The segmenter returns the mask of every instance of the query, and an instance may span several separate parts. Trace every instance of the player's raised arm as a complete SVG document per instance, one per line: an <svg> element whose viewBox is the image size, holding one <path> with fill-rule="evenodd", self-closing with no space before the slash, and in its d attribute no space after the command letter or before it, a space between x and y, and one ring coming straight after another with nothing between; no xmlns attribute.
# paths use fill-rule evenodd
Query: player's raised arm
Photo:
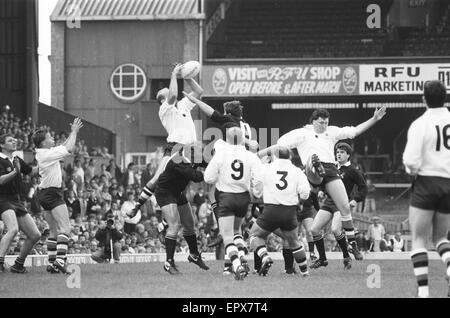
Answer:
<svg viewBox="0 0 450 318"><path fill-rule="evenodd" d="M63 144L69 152L73 150L75 146L77 135L79 131L83 126L83 124L80 118L75 118L72 124L71 125L71 132L69 136L65 142Z"/></svg>
<svg viewBox="0 0 450 318"><path fill-rule="evenodd" d="M199 106L200 110L205 113L208 117L211 117L214 112L214 109L209 105L200 100L191 94L189 94L184 91L183 90L183 95L187 98L193 103L194 103Z"/></svg>
<svg viewBox="0 0 450 318"><path fill-rule="evenodd" d="M376 124L379 121L383 118L386 113L386 106L382 106L381 108L376 108L374 112L374 115L368 120L356 126L356 132L355 137L360 135Z"/></svg>
<svg viewBox="0 0 450 318"><path fill-rule="evenodd" d="M179 75L182 64L177 63L174 68L171 75L171 78L169 86L169 91L167 99L168 104L171 105L175 104L178 94L178 89L177 76Z"/></svg>
<svg viewBox="0 0 450 318"><path fill-rule="evenodd" d="M203 89L194 79L190 78L191 79L185 79L185 80L188 84L191 87L192 91L189 95L195 97L199 97L203 94L204 90Z"/></svg>

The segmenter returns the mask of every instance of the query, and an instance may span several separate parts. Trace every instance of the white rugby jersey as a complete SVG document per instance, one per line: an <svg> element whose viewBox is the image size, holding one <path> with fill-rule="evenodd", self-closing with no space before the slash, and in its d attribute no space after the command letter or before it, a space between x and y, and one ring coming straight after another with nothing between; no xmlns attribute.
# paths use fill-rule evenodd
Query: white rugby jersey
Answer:
<svg viewBox="0 0 450 318"><path fill-rule="evenodd" d="M61 170L60 161L70 154L66 147L64 145L60 145L49 149L43 148L36 148L36 155L35 157L38 163L39 174L41 179L40 181L39 188L43 189L51 187L62 188L62 174Z"/></svg>
<svg viewBox="0 0 450 318"><path fill-rule="evenodd" d="M191 111L195 105L185 97L176 103L177 104L169 105L166 100L160 107L159 114L161 122L168 134L167 142L174 142L182 144L188 144L197 141L196 131L193 119L192 120Z"/></svg>
<svg viewBox="0 0 450 318"><path fill-rule="evenodd" d="M216 153L208 165L204 173L204 181L211 184L216 184L216 188L220 191L230 193L240 193L252 190L251 189L251 180L255 179L256 175L261 172L261 164L259 158L253 153L245 149L244 145L235 145L227 144L226 151L221 151Z"/></svg>
<svg viewBox="0 0 450 318"><path fill-rule="evenodd" d="M352 126L340 127L332 126L328 126L326 132L319 134L314 132L313 125L307 125L302 128L296 129L284 135L278 140L277 144L291 149L296 147L304 166L308 161L312 154L317 154L319 158L322 162L335 163L334 148L337 141L350 138L351 139L355 138L356 134L356 128Z"/></svg>
<svg viewBox="0 0 450 318"><path fill-rule="evenodd" d="M258 175L255 181L255 195L263 193L263 203L290 206L297 205L299 202L299 195L302 200L306 200L309 196L310 192L310 186L307 178L300 168L294 166L289 159L277 159L271 163L263 165L262 173Z"/></svg>
<svg viewBox="0 0 450 318"><path fill-rule="evenodd" d="M408 131L407 142L403 155L403 162L408 173L416 174L424 176L432 176L450 178L450 113L446 107L439 108L430 108L421 116L412 123Z"/></svg>

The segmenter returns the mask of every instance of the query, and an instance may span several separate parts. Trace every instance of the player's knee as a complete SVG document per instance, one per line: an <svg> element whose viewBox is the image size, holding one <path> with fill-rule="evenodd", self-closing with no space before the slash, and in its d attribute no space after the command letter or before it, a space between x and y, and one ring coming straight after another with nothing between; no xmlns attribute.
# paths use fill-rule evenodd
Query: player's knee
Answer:
<svg viewBox="0 0 450 318"><path fill-rule="evenodd" d="M310 232L311 234L311 236L316 236L320 234L321 229L317 228L314 226L313 225Z"/></svg>

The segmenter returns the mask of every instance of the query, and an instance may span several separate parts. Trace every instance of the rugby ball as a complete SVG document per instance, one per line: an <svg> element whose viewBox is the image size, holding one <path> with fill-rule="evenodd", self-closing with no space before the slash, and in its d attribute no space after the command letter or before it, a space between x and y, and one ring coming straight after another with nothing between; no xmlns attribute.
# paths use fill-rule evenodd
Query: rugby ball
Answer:
<svg viewBox="0 0 450 318"><path fill-rule="evenodd" d="M190 79L196 76L199 72L201 67L199 62L197 61L188 61L182 65L182 67L180 71L180 76L184 79Z"/></svg>

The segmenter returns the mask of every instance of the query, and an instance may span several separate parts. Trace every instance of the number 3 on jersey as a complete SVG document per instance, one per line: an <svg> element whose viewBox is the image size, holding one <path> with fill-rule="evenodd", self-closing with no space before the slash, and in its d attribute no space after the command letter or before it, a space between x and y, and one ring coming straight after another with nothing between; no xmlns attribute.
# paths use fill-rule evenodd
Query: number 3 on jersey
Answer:
<svg viewBox="0 0 450 318"><path fill-rule="evenodd" d="M288 172L286 171L277 171L277 174L281 175L280 180L281 184L277 183L276 186L279 190L283 190L287 188L288 184L286 178L288 174Z"/></svg>
<svg viewBox="0 0 450 318"><path fill-rule="evenodd" d="M231 176L233 180L238 180L242 179L244 171L244 166L242 161L238 159L237 159L232 162L231 167L234 172L236 172L236 174L232 173Z"/></svg>

